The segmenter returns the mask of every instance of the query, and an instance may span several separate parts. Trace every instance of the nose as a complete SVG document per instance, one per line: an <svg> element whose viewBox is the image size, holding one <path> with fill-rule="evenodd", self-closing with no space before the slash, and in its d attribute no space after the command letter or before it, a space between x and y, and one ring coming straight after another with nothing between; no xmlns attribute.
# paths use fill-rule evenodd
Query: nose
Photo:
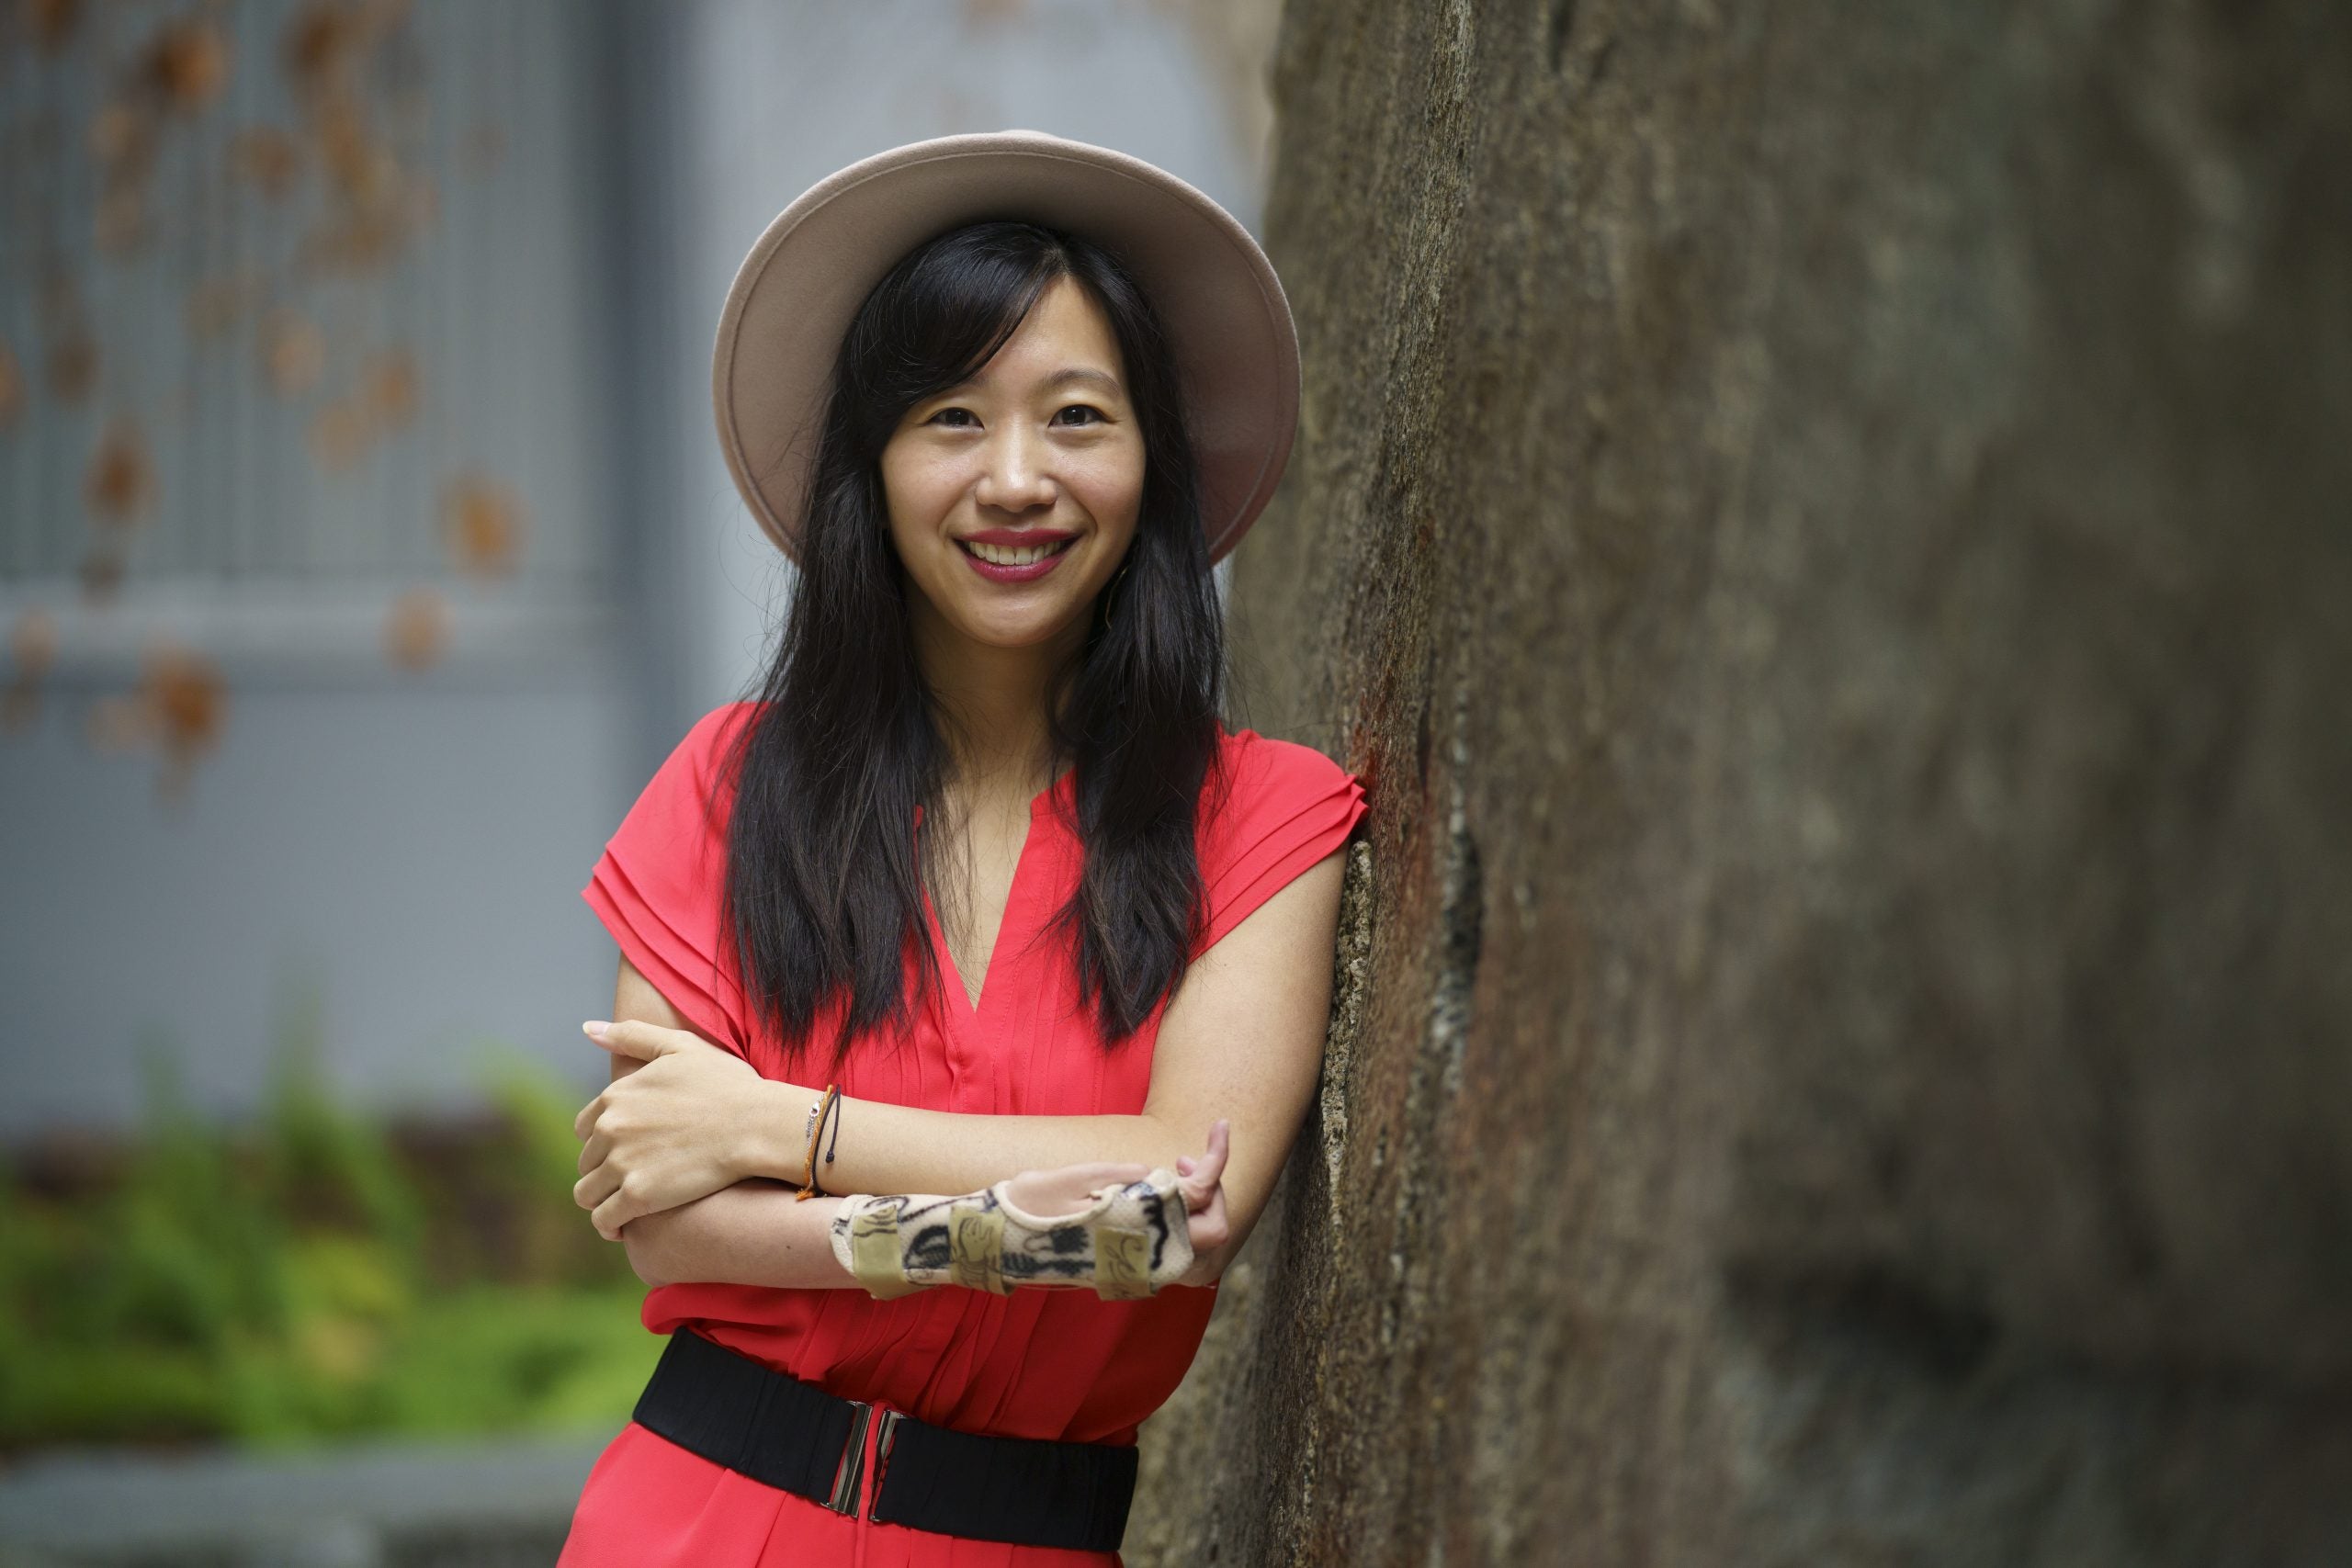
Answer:
<svg viewBox="0 0 2352 1568"><path fill-rule="evenodd" d="M1018 421L1012 421L990 435L981 456L982 468L975 489L975 499L981 506L1016 513L1051 505L1056 498L1055 481L1048 471L1049 447Z"/></svg>

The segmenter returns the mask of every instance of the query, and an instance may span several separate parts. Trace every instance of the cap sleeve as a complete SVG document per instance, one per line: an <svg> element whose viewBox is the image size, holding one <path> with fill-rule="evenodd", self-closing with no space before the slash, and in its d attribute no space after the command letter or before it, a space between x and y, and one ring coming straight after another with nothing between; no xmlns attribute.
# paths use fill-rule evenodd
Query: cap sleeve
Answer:
<svg viewBox="0 0 2352 1568"><path fill-rule="evenodd" d="M1230 776L1224 799L1202 826L1197 841L1209 919L1193 955L1206 951L1295 876L1339 849L1365 811L1365 792L1353 775L1312 748L1245 731L1226 738L1221 759Z"/></svg>
<svg viewBox="0 0 2352 1568"><path fill-rule="evenodd" d="M613 936L626 957L697 1032L740 1055L746 1054L741 992L729 945L722 940L720 908L727 863L727 823L734 795L730 786L712 793L724 745L747 705L731 703L699 720L657 770L605 846L581 894Z"/></svg>

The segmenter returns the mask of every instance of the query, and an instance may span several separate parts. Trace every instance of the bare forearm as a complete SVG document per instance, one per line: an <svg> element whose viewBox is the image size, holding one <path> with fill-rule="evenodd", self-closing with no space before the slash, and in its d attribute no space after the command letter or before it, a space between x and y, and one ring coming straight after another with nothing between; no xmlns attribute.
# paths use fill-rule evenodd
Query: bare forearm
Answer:
<svg viewBox="0 0 2352 1568"><path fill-rule="evenodd" d="M842 1205L838 1196L800 1201L795 1191L769 1181L749 1179L673 1209L640 1216L621 1228L621 1239L639 1277L651 1285L693 1281L794 1288L856 1288L857 1280L839 1265L830 1242L830 1224Z"/></svg>
<svg viewBox="0 0 2352 1568"><path fill-rule="evenodd" d="M674 1209L641 1216L622 1227L622 1241L634 1269L648 1286L700 1282L797 1289L864 1288L837 1260L828 1232L844 1200L836 1196L802 1201L793 1190L753 1179ZM1209 1254L1220 1274L1230 1247Z"/></svg>
<svg viewBox="0 0 2352 1568"><path fill-rule="evenodd" d="M803 1201L792 1188L766 1178L750 1178L679 1207L641 1215L622 1226L620 1235L634 1269L646 1283L655 1286L691 1281L797 1289L826 1289L859 1285L832 1252L831 1225L845 1203L842 1192ZM1228 1214L1219 1246L1194 1244L1204 1283L1216 1278L1245 1239L1255 1215ZM958 1117L955 1120L1022 1123L1150 1122L1144 1117ZM990 1178L944 1190L977 1192L994 1184ZM1052 1166L1080 1167L1093 1163L1084 1159L1050 1157ZM941 1188L911 1186L898 1190L939 1196ZM1151 1161L1155 1167L1173 1167L1173 1157ZM932 1168L950 1171L956 1167L943 1163ZM1045 1163L1022 1168L1046 1169Z"/></svg>
<svg viewBox="0 0 2352 1568"><path fill-rule="evenodd" d="M978 1190L1021 1171L1101 1161L1173 1168L1179 1156L1197 1154L1201 1129L1173 1127L1150 1115L1007 1115L944 1111L842 1096L817 1156L817 1179L826 1193L966 1192ZM775 1111L762 1122L772 1131L743 1161L744 1173L796 1183L802 1179L807 1152L804 1127L819 1091L779 1082L770 1093Z"/></svg>

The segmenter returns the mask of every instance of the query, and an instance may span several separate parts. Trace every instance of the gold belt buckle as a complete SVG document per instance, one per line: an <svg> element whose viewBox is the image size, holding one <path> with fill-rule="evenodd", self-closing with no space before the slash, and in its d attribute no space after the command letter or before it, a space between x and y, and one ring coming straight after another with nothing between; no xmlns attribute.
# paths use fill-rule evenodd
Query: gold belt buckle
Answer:
<svg viewBox="0 0 2352 1568"><path fill-rule="evenodd" d="M850 1400L853 1410L850 1433L838 1466L831 1493L822 1505L839 1514L853 1516L856 1513L864 1464L864 1439L868 1427L872 1406L866 1402Z"/></svg>

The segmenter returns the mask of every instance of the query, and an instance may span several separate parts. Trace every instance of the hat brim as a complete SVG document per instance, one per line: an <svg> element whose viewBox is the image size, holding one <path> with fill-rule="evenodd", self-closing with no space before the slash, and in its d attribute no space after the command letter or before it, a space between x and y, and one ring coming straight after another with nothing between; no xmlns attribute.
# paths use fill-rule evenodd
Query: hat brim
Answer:
<svg viewBox="0 0 2352 1568"><path fill-rule="evenodd" d="M733 478L764 532L797 562L808 479L833 364L843 333L874 285L907 251L950 228L991 217L1026 218L1104 243L1126 265L1159 316L1183 388L1199 479L1203 528L1212 563L1228 554L1273 493L1293 446L1299 409L1299 361L1295 325L1276 273L1250 232L1212 198L1162 169L1122 152L1027 130L937 138L894 148L847 166L809 188L768 224L738 272L720 316L714 354L713 393L721 448Z"/></svg>

